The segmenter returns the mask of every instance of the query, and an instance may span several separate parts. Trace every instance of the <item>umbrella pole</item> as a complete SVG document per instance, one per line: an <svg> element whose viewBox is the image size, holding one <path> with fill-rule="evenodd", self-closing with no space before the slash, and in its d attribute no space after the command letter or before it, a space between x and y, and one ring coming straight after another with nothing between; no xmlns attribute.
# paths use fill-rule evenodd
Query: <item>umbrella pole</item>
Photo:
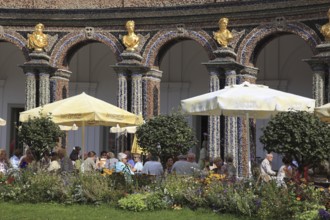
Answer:
<svg viewBox="0 0 330 220"><path fill-rule="evenodd" d="M82 162L84 162L85 148L85 123L83 120L82 125Z"/></svg>
<svg viewBox="0 0 330 220"><path fill-rule="evenodd" d="M247 137L247 148L248 158L247 156L248 162L248 178L252 177L251 176L251 162L250 147L250 133L249 118L249 113L246 113L246 121Z"/></svg>

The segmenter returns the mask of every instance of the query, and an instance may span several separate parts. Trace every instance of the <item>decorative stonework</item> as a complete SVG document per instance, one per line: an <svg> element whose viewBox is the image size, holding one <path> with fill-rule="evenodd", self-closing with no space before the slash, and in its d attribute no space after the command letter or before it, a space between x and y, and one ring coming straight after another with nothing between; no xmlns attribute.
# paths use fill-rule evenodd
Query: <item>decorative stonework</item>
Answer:
<svg viewBox="0 0 330 220"><path fill-rule="evenodd" d="M0 0L0 5L6 5L7 8L27 8L50 9L102 9L111 8L134 7L167 7L191 5L200 5L208 3L214 3L214 0L195 0L165 1L160 2L156 0L113 0L109 1L105 0L81 0L77 1L57 0L35 0L31 1L27 0ZM217 0L217 2L224 2L229 0ZM236 1L232 0L230 1Z"/></svg>
<svg viewBox="0 0 330 220"><path fill-rule="evenodd" d="M122 59L120 56L123 50L123 48L121 44L111 33L105 32L96 32L91 35L86 35L85 29L81 32L76 32L70 33L65 36L58 41L53 50L51 54L50 64L53 66L67 68L67 64L64 62L68 52L72 47L76 45L84 42L87 40L94 40L102 43L110 47L110 48L115 55L116 55L117 61L121 61Z"/></svg>
<svg viewBox="0 0 330 220"><path fill-rule="evenodd" d="M159 115L160 111L160 84L162 75L162 71L160 71L157 69L152 69L147 72L144 75L142 79L142 92L143 96L142 98L143 106L142 104L143 113L143 117L146 119Z"/></svg>
<svg viewBox="0 0 330 220"><path fill-rule="evenodd" d="M222 156L221 155L221 145L220 126L221 120L220 116L209 116L208 123L208 130L209 134L208 141L209 146L208 147L208 154L210 158L211 159ZM215 67L207 65L206 66L209 71L210 78L209 85L210 92L216 91L220 89L220 76L219 69Z"/></svg>
<svg viewBox="0 0 330 220"><path fill-rule="evenodd" d="M172 40L176 40L184 38L193 40L200 44L204 48L208 55L210 60L215 59L213 52L217 47L215 41L205 31L201 30L196 31L194 30L187 30L183 31L179 29L173 30L165 30L157 32L150 40L147 45L143 53L143 59L144 57L143 64L146 66L159 66L158 62L157 57L161 48Z"/></svg>
<svg viewBox="0 0 330 220"><path fill-rule="evenodd" d="M118 92L117 96L118 104L117 102L118 107L123 108L121 109L127 110L127 78L127 74L123 72L124 73L117 73L118 75L118 84L119 84L118 88Z"/></svg>
<svg viewBox="0 0 330 220"><path fill-rule="evenodd" d="M66 97L69 97L69 78L71 74L71 71L64 69L58 69L50 79L50 102L52 102L60 100ZM65 91L65 95L64 93Z"/></svg>
<svg viewBox="0 0 330 220"><path fill-rule="evenodd" d="M0 32L0 40L6 41L11 43L18 47L23 53L26 60L29 60L29 52L27 48L26 47L26 40L23 36L16 32L15 31L7 30L3 27L1 25Z"/></svg>
<svg viewBox="0 0 330 220"><path fill-rule="evenodd" d="M28 110L36 107L36 77L34 73L29 73L31 72L24 74L26 75L26 79L25 88L26 98L25 109Z"/></svg>
<svg viewBox="0 0 330 220"><path fill-rule="evenodd" d="M305 40L311 48L314 53L316 52L315 48L321 41L319 37L315 32L315 31L306 25L302 23L296 22L285 23L281 28L280 31L278 23L271 23L259 26L255 28L249 33L245 37L240 44L237 53L237 61L242 64L246 66L254 66L256 61L256 57L255 48L262 40L271 35L282 33L290 33L295 34Z"/></svg>

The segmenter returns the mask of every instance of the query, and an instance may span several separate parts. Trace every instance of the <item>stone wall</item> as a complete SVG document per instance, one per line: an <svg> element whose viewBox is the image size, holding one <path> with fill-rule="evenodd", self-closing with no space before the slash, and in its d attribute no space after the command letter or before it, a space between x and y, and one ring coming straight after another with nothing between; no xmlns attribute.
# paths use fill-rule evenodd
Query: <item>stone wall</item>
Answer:
<svg viewBox="0 0 330 220"><path fill-rule="evenodd" d="M38 9L96 9L112 8L131 7L168 7L188 5L200 5L209 3L226 2L236 2L239 0L176 0L167 0L163 1L153 0L69 0L71 1L63 0L0 0L0 8L14 8L21 9L25 8Z"/></svg>

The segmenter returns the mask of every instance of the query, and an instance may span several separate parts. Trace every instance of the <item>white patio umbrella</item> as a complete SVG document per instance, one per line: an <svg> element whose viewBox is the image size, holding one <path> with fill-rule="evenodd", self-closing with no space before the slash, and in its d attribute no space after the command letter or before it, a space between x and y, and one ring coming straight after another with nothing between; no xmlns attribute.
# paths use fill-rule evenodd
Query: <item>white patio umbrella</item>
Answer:
<svg viewBox="0 0 330 220"><path fill-rule="evenodd" d="M315 106L315 100L308 98L280 91L271 89L267 86L263 85L250 84L249 82L245 82L239 85L235 85L227 86L223 89L213 92L187 99L181 101L181 105L184 112L191 115L205 115L209 116L213 115L236 116L242 116L246 118L246 124L249 125L249 118L262 119L269 118L279 112L294 110L305 111L313 111ZM247 133L247 145L249 161L250 161L250 146L249 133ZM246 132L250 132L248 128Z"/></svg>
<svg viewBox="0 0 330 220"><path fill-rule="evenodd" d="M5 120L1 118L0 119L0 126L5 126L6 124L6 120Z"/></svg>
<svg viewBox="0 0 330 220"><path fill-rule="evenodd" d="M82 153L84 154L85 145L84 138L84 130L85 126L115 126L118 124L121 126L129 126L138 125L143 123L143 119L141 115L136 115L104 101L88 95L84 93L51 103L32 109L20 113L19 121L23 122L28 121L29 118L51 115L52 120L59 125L71 126L74 124L77 126L82 127Z"/></svg>
<svg viewBox="0 0 330 220"><path fill-rule="evenodd" d="M117 133L115 134L125 133L134 134L133 143L132 142L131 152L139 154L143 152L143 151L137 142L137 138L135 134L137 129L137 126L130 126L122 127L122 128L118 125L115 127L111 127L110 129L110 133Z"/></svg>
<svg viewBox="0 0 330 220"><path fill-rule="evenodd" d="M72 126L59 125L60 129L63 131L74 131L78 130L78 126L75 125L77 124L73 124Z"/></svg>
<svg viewBox="0 0 330 220"><path fill-rule="evenodd" d="M315 107L314 111L315 115L319 117L321 120L322 121L323 121L330 124L330 103L327 103L327 104L317 107Z"/></svg>

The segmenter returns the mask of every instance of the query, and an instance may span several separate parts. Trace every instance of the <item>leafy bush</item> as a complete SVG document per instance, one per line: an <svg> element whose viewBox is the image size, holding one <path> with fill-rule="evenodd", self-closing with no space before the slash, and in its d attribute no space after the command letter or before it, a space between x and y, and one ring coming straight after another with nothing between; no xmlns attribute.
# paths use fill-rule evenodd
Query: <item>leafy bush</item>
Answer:
<svg viewBox="0 0 330 220"><path fill-rule="evenodd" d="M179 113L175 113L170 115L161 115L149 120L144 124L138 127L136 133L139 144L144 151L149 152L160 157L163 165L166 163L167 158L179 155L180 154L186 154L189 149L197 143L194 135L192 130L188 124L187 121L183 115ZM157 146L161 146L160 150Z"/></svg>
<svg viewBox="0 0 330 220"><path fill-rule="evenodd" d="M307 112L295 112L292 111L288 112L283 112L278 114L273 118L269 122L265 129L263 129L263 134L260 138L260 142L263 144L265 149L270 152L271 151L282 154L292 155L301 167L302 168L306 166L314 166L320 163L321 161L329 158L330 144L330 127L314 115Z"/></svg>
<svg viewBox="0 0 330 220"><path fill-rule="evenodd" d="M31 119L31 117L27 122L23 122L18 132L18 136L20 144L25 144L29 146L34 154L36 160L39 161L43 156L45 150L51 151L55 147L59 140L61 138L65 136L64 132L60 130L59 126L54 123L51 119L51 116L40 116L41 117Z"/></svg>
<svg viewBox="0 0 330 220"><path fill-rule="evenodd" d="M80 175L73 184L71 196L73 202L80 203L92 203L109 202L111 199L112 191L108 184L110 182L106 181L106 177L103 176L98 173L90 173L88 174Z"/></svg>
<svg viewBox="0 0 330 220"><path fill-rule="evenodd" d="M154 192L156 193L138 193L129 195L123 198L118 201L119 207L123 209L137 212L142 211L151 211L155 210L166 209L167 205L162 194L158 192Z"/></svg>
<svg viewBox="0 0 330 220"><path fill-rule="evenodd" d="M123 198L118 201L119 207L123 209L137 212L142 211L144 211L148 209L148 207L146 203L147 194L132 194Z"/></svg>
<svg viewBox="0 0 330 220"><path fill-rule="evenodd" d="M54 201L57 202L64 202L67 198L67 194L65 190L64 183L61 177L57 175L42 171L35 173L28 171L24 171L21 179L17 181L14 185L16 189L16 196L17 201L22 202L29 202L33 203Z"/></svg>

